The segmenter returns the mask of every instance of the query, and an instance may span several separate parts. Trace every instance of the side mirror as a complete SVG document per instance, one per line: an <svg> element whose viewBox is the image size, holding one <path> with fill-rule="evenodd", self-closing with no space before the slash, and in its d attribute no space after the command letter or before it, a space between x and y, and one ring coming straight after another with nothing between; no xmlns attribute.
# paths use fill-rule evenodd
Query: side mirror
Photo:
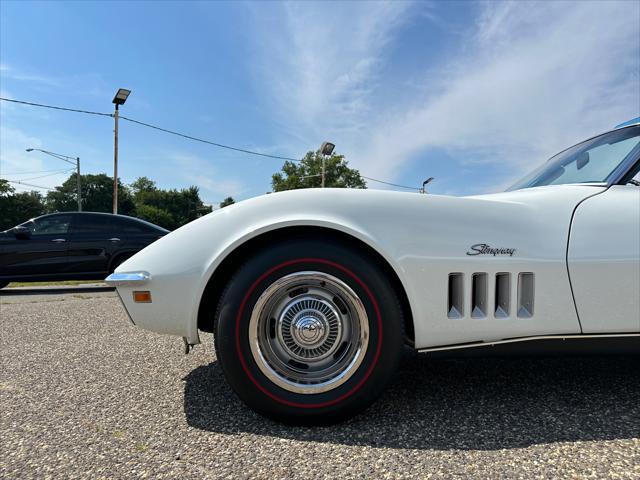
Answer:
<svg viewBox="0 0 640 480"><path fill-rule="evenodd" d="M30 239L32 234L30 229L26 227L22 226L18 226L13 228L13 233L15 237L15 238L23 240Z"/></svg>

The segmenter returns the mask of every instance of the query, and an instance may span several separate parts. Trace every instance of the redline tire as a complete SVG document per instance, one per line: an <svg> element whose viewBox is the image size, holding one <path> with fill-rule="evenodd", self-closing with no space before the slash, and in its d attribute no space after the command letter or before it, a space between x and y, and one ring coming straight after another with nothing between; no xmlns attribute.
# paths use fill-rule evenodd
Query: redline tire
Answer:
<svg viewBox="0 0 640 480"><path fill-rule="evenodd" d="M345 245L314 240L296 239L271 246L249 259L235 274L223 294L218 308L215 337L217 355L227 380L240 399L257 412L275 420L295 424L323 424L337 422L354 415L368 406L378 397L397 368L403 349L403 326L402 311L395 291L381 269L368 257Z"/></svg>

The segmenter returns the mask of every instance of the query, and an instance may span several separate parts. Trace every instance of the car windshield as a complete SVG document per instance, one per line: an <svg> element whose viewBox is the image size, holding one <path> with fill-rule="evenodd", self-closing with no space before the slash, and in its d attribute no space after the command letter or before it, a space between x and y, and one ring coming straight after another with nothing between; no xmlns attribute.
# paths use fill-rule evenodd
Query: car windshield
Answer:
<svg viewBox="0 0 640 480"><path fill-rule="evenodd" d="M588 140L572 147L558 154L508 189L509 191L540 186L552 185L586 183L602 183L606 182L619 165L629 157L637 155L640 150L640 126L632 126L613 131Z"/></svg>

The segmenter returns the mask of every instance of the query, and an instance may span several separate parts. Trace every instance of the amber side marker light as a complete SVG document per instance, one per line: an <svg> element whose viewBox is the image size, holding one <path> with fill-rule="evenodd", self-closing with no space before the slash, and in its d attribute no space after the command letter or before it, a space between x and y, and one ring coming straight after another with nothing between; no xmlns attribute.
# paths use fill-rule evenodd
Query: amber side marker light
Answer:
<svg viewBox="0 0 640 480"><path fill-rule="evenodd" d="M151 295L150 291L135 291L134 290L133 295L134 302L139 303L151 303L152 301Z"/></svg>

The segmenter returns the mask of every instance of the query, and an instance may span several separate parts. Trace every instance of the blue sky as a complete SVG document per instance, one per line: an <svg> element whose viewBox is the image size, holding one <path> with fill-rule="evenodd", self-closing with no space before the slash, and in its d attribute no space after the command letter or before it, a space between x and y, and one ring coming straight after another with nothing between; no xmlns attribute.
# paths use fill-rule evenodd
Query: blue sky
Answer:
<svg viewBox="0 0 640 480"><path fill-rule="evenodd" d="M266 2L33 2L1 1L0 6L0 90L3 97L111 113L111 99L119 86L133 90L122 115L219 142L268 153L298 158L328 139L363 175L418 187L423 179L433 175L432 193L463 195L501 190L558 150L640 114L640 2L356 2L288 3ZM240 200L269 191L271 174L279 169L282 162L219 149L121 122L119 175L127 183L144 174L168 189L198 185L206 202L215 203L230 194ZM113 119L39 109L0 102L0 175L13 180L38 176L27 172L64 168L66 164L24 148L35 147L80 157L84 173L113 172ZM31 181L49 188L66 178L56 175ZM369 188L389 188L370 181Z"/></svg>

